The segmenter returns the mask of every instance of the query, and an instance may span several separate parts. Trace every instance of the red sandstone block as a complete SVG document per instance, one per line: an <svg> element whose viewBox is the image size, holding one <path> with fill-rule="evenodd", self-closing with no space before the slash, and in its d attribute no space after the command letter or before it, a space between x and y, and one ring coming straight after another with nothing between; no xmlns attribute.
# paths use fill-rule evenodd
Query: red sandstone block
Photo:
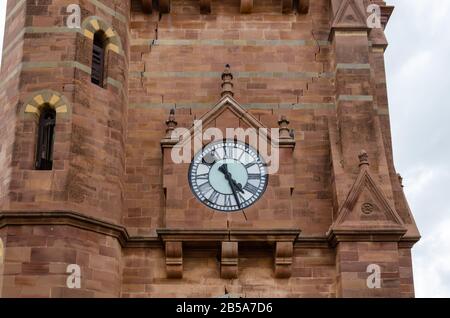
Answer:
<svg viewBox="0 0 450 318"><path fill-rule="evenodd" d="M59 248L31 248L31 262L62 262L66 263L71 264L75 263L76 259L76 252L75 250Z"/></svg>

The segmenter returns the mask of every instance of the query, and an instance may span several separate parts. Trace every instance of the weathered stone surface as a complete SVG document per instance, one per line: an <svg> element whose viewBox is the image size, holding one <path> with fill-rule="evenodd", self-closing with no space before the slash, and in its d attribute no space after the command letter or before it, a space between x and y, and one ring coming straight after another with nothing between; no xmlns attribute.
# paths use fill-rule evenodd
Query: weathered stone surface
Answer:
<svg viewBox="0 0 450 318"><path fill-rule="evenodd" d="M226 292L245 297L414 297L410 249L420 237L394 167L383 54L387 44L383 29L371 30L365 25L367 0L160 1L116 0L82 1L81 29L68 29L65 1L48 0L44 1L8 1L0 87L0 239L0 297L218 297ZM187 181L188 164L175 165L171 162L167 138L169 109L175 110L170 126L190 128L196 119L208 117L208 126L221 129L257 127L282 128L281 166L279 172L270 176L268 188L262 199L243 214L222 215L206 208L194 198ZM38 112L43 103L49 103L57 112L53 171L34 171ZM104 89L91 83L92 34L102 28L108 39ZM377 263L382 269L380 290L367 288L368 265ZM78 264L81 269L81 289L67 288L67 265ZM222 96L231 96L238 106L221 108L209 114ZM393 10L383 0L376 1L381 6L383 27ZM230 64L233 80L221 86L224 65ZM369 165L357 157L364 148Z"/></svg>

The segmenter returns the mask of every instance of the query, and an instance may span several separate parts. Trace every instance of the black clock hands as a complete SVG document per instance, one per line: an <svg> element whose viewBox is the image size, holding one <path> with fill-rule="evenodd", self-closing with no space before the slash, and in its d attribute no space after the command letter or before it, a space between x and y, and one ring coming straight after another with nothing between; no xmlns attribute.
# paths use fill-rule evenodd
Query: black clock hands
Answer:
<svg viewBox="0 0 450 318"><path fill-rule="evenodd" d="M196 154L190 166L188 178L191 189L198 200L211 209L223 212L232 212L241 211L247 221L244 209L254 204L260 199L266 188L267 184L267 178L265 174L266 167L254 148L239 141L233 140L226 141L218 140L206 146Z"/></svg>
<svg viewBox="0 0 450 318"><path fill-rule="evenodd" d="M233 179L231 174L228 170L228 168L227 164L223 164L223 165L219 167L219 171L222 172L229 183L234 197L237 203L239 209L241 209L244 217L247 222L247 217L245 211L241 207L241 206L236 189L243 193L245 193L242 188L242 185L238 183Z"/></svg>
<svg viewBox="0 0 450 318"><path fill-rule="evenodd" d="M240 191L241 192L243 192L242 187L242 185L238 184L232 177L231 173L228 170L227 164L223 164L223 165L219 167L219 171L223 173L230 186L233 193L233 195L236 201L239 208L241 208L240 202L238 197L236 189Z"/></svg>
<svg viewBox="0 0 450 318"><path fill-rule="evenodd" d="M219 166L219 171L223 173L224 174L226 179L233 184L234 188L238 190L240 192L244 194L245 193L241 184L236 182L232 177L231 173L228 171L228 167L227 164L223 164L220 168Z"/></svg>

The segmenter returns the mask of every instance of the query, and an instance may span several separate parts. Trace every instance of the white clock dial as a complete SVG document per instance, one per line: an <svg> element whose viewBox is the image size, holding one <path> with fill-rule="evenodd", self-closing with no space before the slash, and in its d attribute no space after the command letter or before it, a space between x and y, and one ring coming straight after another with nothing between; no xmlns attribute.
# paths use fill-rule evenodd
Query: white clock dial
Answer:
<svg viewBox="0 0 450 318"><path fill-rule="evenodd" d="M268 178L266 166L262 159L254 148L242 142L231 140L226 140L211 143L205 147L198 153L194 157L189 169L189 181L192 191L202 203L213 209L225 212L241 211L256 202L263 194L267 186Z"/></svg>

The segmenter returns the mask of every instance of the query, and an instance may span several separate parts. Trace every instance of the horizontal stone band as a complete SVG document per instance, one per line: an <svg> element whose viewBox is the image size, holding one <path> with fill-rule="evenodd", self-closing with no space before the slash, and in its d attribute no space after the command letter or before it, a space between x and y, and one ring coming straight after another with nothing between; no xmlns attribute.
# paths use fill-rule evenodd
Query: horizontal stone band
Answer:
<svg viewBox="0 0 450 318"><path fill-rule="evenodd" d="M320 73L316 72L234 72L233 75L237 78L273 78L296 79L326 78L332 78L335 73L327 72ZM129 74L131 78L169 78L173 77L182 78L220 78L221 72L184 71L186 72L178 71L162 71L160 72L156 71L154 72L130 72Z"/></svg>
<svg viewBox="0 0 450 318"><path fill-rule="evenodd" d="M91 68L79 62L75 61L59 61L57 62L44 61L40 62L24 62L19 64L12 70L8 74L0 83L0 88L2 88L4 84L11 80L15 76L22 71L44 68L74 68L82 71L90 75L91 73ZM119 89L119 90L123 90L123 84L119 81L109 77L106 79L107 83Z"/></svg>
<svg viewBox="0 0 450 318"><path fill-rule="evenodd" d="M263 46L328 46L331 42L325 41L301 40L302 39L296 40L242 40L240 39L236 40L232 39L228 40L195 39L162 39L158 40L150 39L131 39L131 45L134 46L141 45L164 46L184 46L182 45L191 46Z"/></svg>
<svg viewBox="0 0 450 318"><path fill-rule="evenodd" d="M120 21L126 23L128 18L124 15L109 7L101 2L97 0L86 0L89 2L93 5L97 7L99 9L112 16L116 18ZM23 6L26 2L26 0L21 0L17 1L16 6L10 11L5 20L7 21Z"/></svg>
<svg viewBox="0 0 450 318"><path fill-rule="evenodd" d="M243 104L242 106L247 109L289 109L298 110L302 109L306 110L325 109L335 109L335 103L249 103L247 104ZM185 103L181 102L182 103L133 103L129 104L129 109L155 109L159 108L170 109L174 108L177 109L209 109L214 103L194 103L190 102Z"/></svg>

